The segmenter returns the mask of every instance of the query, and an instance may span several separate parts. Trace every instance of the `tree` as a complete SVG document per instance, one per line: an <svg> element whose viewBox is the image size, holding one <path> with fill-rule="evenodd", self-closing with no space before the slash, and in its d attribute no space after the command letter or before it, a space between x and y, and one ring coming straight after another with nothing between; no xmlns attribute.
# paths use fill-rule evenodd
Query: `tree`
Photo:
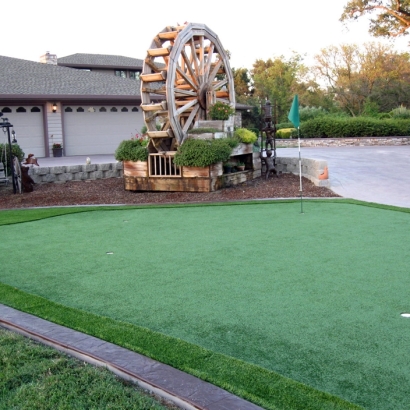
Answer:
<svg viewBox="0 0 410 410"><path fill-rule="evenodd" d="M409 89L410 67L409 55L405 53L396 53L391 46L374 43L367 43L361 48L356 45L343 44L338 47L334 46L321 50L321 54L315 56L316 64L314 69L318 77L322 78L326 83L335 100L342 108L353 116L360 115L371 107L379 106L380 111L387 112L401 104L407 104L410 99Z"/></svg>
<svg viewBox="0 0 410 410"><path fill-rule="evenodd" d="M232 71L234 82L236 101L240 103L247 103L248 97L252 95L254 91L252 86L250 74L247 68L240 68L238 69L232 68Z"/></svg>
<svg viewBox="0 0 410 410"><path fill-rule="evenodd" d="M286 116L291 104L298 79L298 75L302 67L300 55L295 55L287 61L283 55L266 61L258 59L253 65L251 72L255 90L255 96L259 98L263 103L267 97L272 102L276 103L277 109L278 121L286 121Z"/></svg>
<svg viewBox="0 0 410 410"><path fill-rule="evenodd" d="M344 11L340 19L341 21L356 20L363 15L376 13L376 19L370 19L369 31L373 36L380 37L395 37L407 35L410 28L410 0L389 0L385 1L381 0L350 0L344 8Z"/></svg>

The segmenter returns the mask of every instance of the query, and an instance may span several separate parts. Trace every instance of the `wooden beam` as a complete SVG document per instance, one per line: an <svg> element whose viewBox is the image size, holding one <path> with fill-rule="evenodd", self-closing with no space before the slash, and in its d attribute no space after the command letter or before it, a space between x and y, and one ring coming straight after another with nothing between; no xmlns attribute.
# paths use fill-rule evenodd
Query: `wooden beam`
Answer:
<svg viewBox="0 0 410 410"><path fill-rule="evenodd" d="M158 72L162 71L166 71L167 69L167 67L165 65L161 64L161 67L156 65L152 60L151 58L146 58L144 61L145 64L148 65L151 70L157 73Z"/></svg>
<svg viewBox="0 0 410 410"><path fill-rule="evenodd" d="M195 80L189 76L185 73L184 73L177 65L176 70L180 76L181 75L185 81L187 83L191 85L194 90L195 88L200 84L196 83L196 78Z"/></svg>
<svg viewBox="0 0 410 410"><path fill-rule="evenodd" d="M192 107L196 104L198 103L198 99L194 99L183 106L176 111L176 114L177 116L181 114L188 109Z"/></svg>
<svg viewBox="0 0 410 410"><path fill-rule="evenodd" d="M166 93L166 89L165 87L157 88L146 87L142 87L141 92L146 93L153 93L161 95L165 95Z"/></svg>
<svg viewBox="0 0 410 410"><path fill-rule="evenodd" d="M160 71L162 72L151 74L142 74L140 75L140 79L145 82L152 82L165 81L167 76L167 75L166 71Z"/></svg>
<svg viewBox="0 0 410 410"><path fill-rule="evenodd" d="M229 98L229 92L227 91L216 91L215 94L217 98Z"/></svg>
<svg viewBox="0 0 410 410"><path fill-rule="evenodd" d="M171 128L167 129L169 130L161 131L147 131L147 136L148 134L149 138L172 138L173 136L173 132Z"/></svg>
<svg viewBox="0 0 410 410"><path fill-rule="evenodd" d="M170 32L166 32L158 33L158 37L162 40L174 40L177 36L179 32L180 31L168 31Z"/></svg>
<svg viewBox="0 0 410 410"><path fill-rule="evenodd" d="M161 103L151 104L141 104L141 107L144 112L151 111L160 111L167 110L167 105L166 101L162 101Z"/></svg>
<svg viewBox="0 0 410 410"><path fill-rule="evenodd" d="M170 56L168 55L170 55L172 48L172 46L170 46L165 48L161 48L151 49L147 50L148 55L152 57Z"/></svg>

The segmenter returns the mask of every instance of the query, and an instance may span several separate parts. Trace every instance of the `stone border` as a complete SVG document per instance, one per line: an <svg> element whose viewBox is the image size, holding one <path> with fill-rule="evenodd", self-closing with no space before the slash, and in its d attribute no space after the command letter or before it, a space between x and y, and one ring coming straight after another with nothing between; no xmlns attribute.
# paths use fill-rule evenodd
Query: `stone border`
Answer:
<svg viewBox="0 0 410 410"><path fill-rule="evenodd" d="M92 180L110 178L118 178L123 176L123 167L122 162L117 162L115 163L92 164L84 165L74 165L50 167L36 167L34 166L30 167L29 174L31 176L35 183L64 182L71 181Z"/></svg>
<svg viewBox="0 0 410 410"><path fill-rule="evenodd" d="M395 146L410 145L410 137L357 137L355 138L351 137L349 138L301 138L300 141L301 147L330 147L353 146ZM294 148L298 147L298 139L276 139L276 144L277 148Z"/></svg>
<svg viewBox="0 0 410 410"><path fill-rule="evenodd" d="M40 167L30 166L29 174L36 183L63 183L69 181L96 180L96 179L117 178L123 177L123 165L121 161L114 163L93 164L85 165L77 165L50 167ZM312 181L317 186L330 187L330 180L319 180L319 175L322 174L327 166L327 161L302 158L302 175ZM276 159L277 171L284 173L291 173L299 175L299 158L279 157ZM254 163L254 172L253 179L260 177L261 173L260 165L258 166ZM259 158L259 153L254 153L254 157Z"/></svg>
<svg viewBox="0 0 410 410"><path fill-rule="evenodd" d="M323 187L330 188L330 180L328 179L321 180L319 177L325 170L328 166L327 161L323 160L319 160L306 158L302 158L301 160L302 176L307 178L317 186ZM291 173L299 175L299 158L289 157L276 157L276 167L277 171L284 173Z"/></svg>

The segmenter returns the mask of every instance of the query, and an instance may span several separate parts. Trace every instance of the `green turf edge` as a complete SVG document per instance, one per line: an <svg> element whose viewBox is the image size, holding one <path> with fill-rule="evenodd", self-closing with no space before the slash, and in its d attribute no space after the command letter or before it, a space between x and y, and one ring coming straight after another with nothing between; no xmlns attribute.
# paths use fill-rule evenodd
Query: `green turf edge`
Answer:
<svg viewBox="0 0 410 410"><path fill-rule="evenodd" d="M230 202L204 203L193 203L185 204L181 203L156 205L156 204L141 205L89 206L66 207L31 208L7 210L0 210L0 226L27 222L69 214L84 212L90 212L102 210L106 210L113 211L118 210L141 209L164 208L171 208L207 206L222 206L245 205L266 204L291 203L300 202L300 199L287 199L269 200L258 200ZM332 198L326 199L322 198L316 199L311 198L303 200L309 203L313 202L342 203L364 206L400 212L410 213L410 208L405 208L375 203L343 198Z"/></svg>
<svg viewBox="0 0 410 410"><path fill-rule="evenodd" d="M145 328L67 307L38 296L27 293L8 285L0 283L0 303L90 335L97 337L147 356L205 380L267 409L284 409L288 410L297 409L360 409L362 408L335 396L315 389L258 366L221 354L216 353L193 344Z"/></svg>

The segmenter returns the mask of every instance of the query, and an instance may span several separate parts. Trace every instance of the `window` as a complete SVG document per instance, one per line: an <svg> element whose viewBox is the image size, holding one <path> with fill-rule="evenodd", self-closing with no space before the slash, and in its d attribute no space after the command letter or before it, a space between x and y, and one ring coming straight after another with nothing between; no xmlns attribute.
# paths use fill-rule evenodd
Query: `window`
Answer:
<svg viewBox="0 0 410 410"><path fill-rule="evenodd" d="M112 112L117 112L118 111L116 107L113 107L109 110Z"/></svg>
<svg viewBox="0 0 410 410"><path fill-rule="evenodd" d="M71 107L66 107L64 111L67 112L73 112L73 111Z"/></svg>
<svg viewBox="0 0 410 410"><path fill-rule="evenodd" d="M95 108L94 107L90 107L86 110L89 112L96 112Z"/></svg>
<svg viewBox="0 0 410 410"><path fill-rule="evenodd" d="M78 107L76 111L79 112L84 112L84 109L82 107Z"/></svg>
<svg viewBox="0 0 410 410"><path fill-rule="evenodd" d="M126 78L127 76L126 77L126 72L122 70L115 70L115 76L122 77L122 78Z"/></svg>
<svg viewBox="0 0 410 410"><path fill-rule="evenodd" d="M10 113L12 112L10 108L9 107L5 107L0 111L3 113Z"/></svg>
<svg viewBox="0 0 410 410"><path fill-rule="evenodd" d="M17 108L16 112L19 113L26 112L26 109L24 107L20 107L18 108Z"/></svg>
<svg viewBox="0 0 410 410"><path fill-rule="evenodd" d="M137 107L133 107L132 110L132 112L138 112L139 111Z"/></svg>
<svg viewBox="0 0 410 410"><path fill-rule="evenodd" d="M121 112L128 112L128 109L125 107L124 106L121 110Z"/></svg>
<svg viewBox="0 0 410 410"><path fill-rule="evenodd" d="M31 112L41 112L40 108L38 107L32 107L31 110Z"/></svg>
<svg viewBox="0 0 410 410"><path fill-rule="evenodd" d="M140 78L140 72L138 71L130 71L129 74L129 78L132 79L139 80Z"/></svg>
<svg viewBox="0 0 410 410"><path fill-rule="evenodd" d="M105 107L100 107L99 112L106 112L107 111Z"/></svg>

